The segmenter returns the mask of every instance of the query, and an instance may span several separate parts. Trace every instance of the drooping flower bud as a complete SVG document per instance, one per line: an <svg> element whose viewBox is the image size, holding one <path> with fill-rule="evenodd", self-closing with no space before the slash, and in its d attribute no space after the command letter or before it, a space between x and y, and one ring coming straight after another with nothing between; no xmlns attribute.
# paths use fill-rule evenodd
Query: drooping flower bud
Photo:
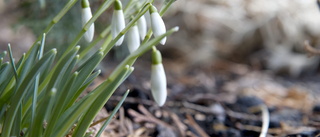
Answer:
<svg viewBox="0 0 320 137"><path fill-rule="evenodd" d="M152 55L152 59L151 78L151 89L152 95L155 101L159 106L163 106L166 100L167 94L167 84L165 72L163 67L161 53L155 48L153 48Z"/></svg>
<svg viewBox="0 0 320 137"><path fill-rule="evenodd" d="M82 26L83 26L92 18L92 14L91 9L89 3L89 1L87 0L82 0L81 4L82 8ZM91 42L93 40L94 34L94 23L92 23L92 24L88 29L84 35L86 41Z"/></svg>
<svg viewBox="0 0 320 137"><path fill-rule="evenodd" d="M138 49L138 48L140 45L139 33L137 25L135 25L131 27L128 31L126 37L127 35L127 43L130 54L131 53Z"/></svg>
<svg viewBox="0 0 320 137"><path fill-rule="evenodd" d="M157 9L153 6L151 6L149 10L150 14L151 22L152 31L153 31L155 37L159 36L165 33L166 33L166 28L164 23L161 17L157 11ZM160 44L164 45L166 41L166 37L164 37L160 42Z"/></svg>
<svg viewBox="0 0 320 137"><path fill-rule="evenodd" d="M143 14L138 20L137 23L138 28L140 37L142 41L145 37L147 32L147 30L146 20Z"/></svg>
<svg viewBox="0 0 320 137"><path fill-rule="evenodd" d="M113 39L117 37L117 36L125 27L125 20L122 8L122 5L120 1L118 0L116 0L114 4L114 11L113 13L111 27L112 27L111 30L112 35ZM123 35L116 43L115 45L118 46L122 44L124 37Z"/></svg>

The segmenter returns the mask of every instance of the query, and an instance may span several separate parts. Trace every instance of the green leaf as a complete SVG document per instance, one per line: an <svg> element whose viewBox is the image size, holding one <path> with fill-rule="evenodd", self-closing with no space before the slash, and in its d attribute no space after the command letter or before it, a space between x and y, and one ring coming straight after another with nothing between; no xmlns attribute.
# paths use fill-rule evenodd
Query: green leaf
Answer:
<svg viewBox="0 0 320 137"><path fill-rule="evenodd" d="M91 92L85 97L84 98L79 100L79 103L76 103L71 107L62 115L57 124L55 128L56 133L52 135L55 136L64 136L71 127L76 121L83 113L88 111L89 108L93 107L91 104L95 101L100 94L98 93L100 93L107 90L108 88L108 91L114 91L117 86L118 84L119 86L119 81L121 81L126 75L129 70L128 69L124 69L116 78L117 79L110 80L112 79L108 79Z"/></svg>
<svg viewBox="0 0 320 137"><path fill-rule="evenodd" d="M79 75L76 80L75 85L73 85L70 91L73 91L69 93L68 96L70 96L70 99L67 106L71 106L76 100L80 95L84 89L79 90L82 86L83 84L89 76L101 61L103 58L103 52L99 51L98 51L89 59L81 66L76 70L79 72Z"/></svg>
<svg viewBox="0 0 320 137"><path fill-rule="evenodd" d="M9 83L11 78L12 78L14 74L13 75L13 70L9 64L9 62L5 63L2 66L2 68L0 74L1 74L0 77L0 98L1 100L2 95L5 91L3 90L6 88Z"/></svg>
<svg viewBox="0 0 320 137"><path fill-rule="evenodd" d="M55 88L54 88L47 92L45 98L42 99L39 107L37 108L36 113L35 121L31 128L34 129L30 131L30 137L40 137L42 135L43 129L43 123L45 119L46 115L47 115L52 112L51 111L52 106L55 100L54 97L55 99L56 92L57 92Z"/></svg>
<svg viewBox="0 0 320 137"><path fill-rule="evenodd" d="M102 126L98 132L96 136L96 137L100 137L100 136L108 124L109 124L116 113L122 105L124 101L128 95L130 90L127 90L124 95L123 95L121 99L112 112L108 117L108 118Z"/></svg>
<svg viewBox="0 0 320 137"><path fill-rule="evenodd" d="M86 112L79 122L78 125L75 130L73 136L83 136L86 130L90 125L94 118L104 105L116 89L123 81L132 71L132 69L128 66L126 66L123 70L121 74L115 79L109 79L106 81L113 81L109 84L108 82L100 84L103 86L101 87L106 86L106 88L98 88L99 90L92 92L97 92L98 96L99 95L92 104L88 111L86 111Z"/></svg>
<svg viewBox="0 0 320 137"><path fill-rule="evenodd" d="M15 118L20 104L26 92L24 92L33 82L37 74L43 71L44 67L45 69L47 65L51 65L53 61L56 54L56 50L54 48L44 55L44 57L35 64L34 65L30 71L26 76L21 83L21 86L19 86L17 91L14 95L10 101L10 107L7 114L7 115L11 116L6 119L5 120L2 131L2 137L9 137L12 127L14 118Z"/></svg>
<svg viewBox="0 0 320 137"><path fill-rule="evenodd" d="M21 127L22 112L22 105L19 105L19 106L16 118L14 120L14 125L12 131L11 136L18 136L20 135Z"/></svg>
<svg viewBox="0 0 320 137"><path fill-rule="evenodd" d="M76 46L74 49L69 52L66 56L59 60L56 66L53 70L54 72L51 77L47 77L50 78L50 81L47 86L47 90L51 90L54 87L60 87L60 84L66 84L61 82L66 82L62 80L63 77L70 64L76 55L78 51L80 48L80 46ZM61 90L59 89L60 91L57 91L57 96L60 96L61 92L60 92Z"/></svg>
<svg viewBox="0 0 320 137"><path fill-rule="evenodd" d="M0 53L0 58L5 58L6 54L7 56L7 51L2 51L4 52Z"/></svg>
<svg viewBox="0 0 320 137"><path fill-rule="evenodd" d="M11 46L9 42L8 46L10 61L10 63L12 67L16 81L17 81L18 84L19 82L18 83L19 80L16 67L15 66L14 59L12 53Z"/></svg>
<svg viewBox="0 0 320 137"><path fill-rule="evenodd" d="M63 110L66 103L68 91L69 91L71 87L74 83L76 78L77 78L78 74L78 72L75 72L71 78L69 80L65 86L63 90L66 95L62 95L58 98L56 99L57 103L54 107L52 113L51 117L49 118L48 123L46 130L44 134L44 136L48 136L54 132L53 130L55 125L56 125L57 120L60 116Z"/></svg>

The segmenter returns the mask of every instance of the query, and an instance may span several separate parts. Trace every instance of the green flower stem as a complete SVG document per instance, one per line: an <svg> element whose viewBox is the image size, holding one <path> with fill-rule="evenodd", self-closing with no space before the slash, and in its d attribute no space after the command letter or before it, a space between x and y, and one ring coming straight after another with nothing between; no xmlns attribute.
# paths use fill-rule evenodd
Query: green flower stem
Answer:
<svg viewBox="0 0 320 137"><path fill-rule="evenodd" d="M133 18L125 28L118 34L116 38L113 39L110 43L106 43L101 46L101 47L105 54L106 55L117 41L133 26L134 26L138 19L148 11L150 6L152 5L149 3L147 3L143 8L139 14Z"/></svg>
<svg viewBox="0 0 320 137"><path fill-rule="evenodd" d="M53 28L55 24L57 24L60 20L67 12L68 11L69 11L78 0L69 0L69 1L58 14L54 17L50 23L45 29L43 33L48 34L49 31ZM39 41L42 39L42 36L39 36L35 42L32 46L31 48L35 46L38 42ZM28 57L30 53L31 52L28 52L26 57Z"/></svg>
<svg viewBox="0 0 320 137"><path fill-rule="evenodd" d="M109 124L116 113L122 105L128 95L130 91L129 88L122 97L121 99L112 112L108 117L108 118L98 132L96 136L96 137L100 137L100 136L108 124Z"/></svg>
<svg viewBox="0 0 320 137"><path fill-rule="evenodd" d="M107 36L108 33L109 35L111 28L110 24L99 36L99 37L94 40L94 41L90 43L90 45L85 48L85 49L81 51L79 55L80 55L80 60L84 58L93 47L101 40ZM111 35L109 36L108 36L104 43L109 43L112 39Z"/></svg>
<svg viewBox="0 0 320 137"><path fill-rule="evenodd" d="M156 37L150 41L145 43L146 44L141 45L138 49L127 57L118 65L114 71L109 77L110 79L114 79L114 77L118 75L123 69L127 64L133 64L137 58L143 54L147 51L151 49L151 48L162 40L162 38L163 38L170 35L174 32L178 31L178 29L176 27L171 29L164 34L157 37Z"/></svg>
<svg viewBox="0 0 320 137"><path fill-rule="evenodd" d="M161 16L165 13L168 9L176 0L170 0L167 2L165 2L165 4L161 9L159 13Z"/></svg>
<svg viewBox="0 0 320 137"><path fill-rule="evenodd" d="M98 9L94 14L90 20L85 24L83 28L73 41L68 47L66 50L66 52L70 51L80 40L84 34L92 24L104 11L110 7L110 5L116 0L106 0ZM62 57L65 55L64 53Z"/></svg>
<svg viewBox="0 0 320 137"><path fill-rule="evenodd" d="M123 8L123 12L127 11L132 3L133 3L134 0L129 0L129 1L126 6L127 7Z"/></svg>
<svg viewBox="0 0 320 137"><path fill-rule="evenodd" d="M85 49L83 49L80 53L80 59L83 59L87 54L98 42L104 38L109 34L110 34L111 29L111 25L110 25L100 33L99 37L94 40L95 41L91 42L89 46L85 47ZM130 0L128 4L126 6L123 11L125 15L126 15L129 10L127 10L131 7L129 6L133 7L132 5L133 1L132 3L133 0ZM108 45L112 39L112 37L111 36L107 37L107 38L102 45Z"/></svg>
<svg viewBox="0 0 320 137"><path fill-rule="evenodd" d="M165 3L165 4L161 9L159 13L160 16L164 16L163 15L176 0L170 0L170 1ZM149 29L146 35L144 41L143 39L142 44L146 43L151 37L151 36L153 33L151 29Z"/></svg>
<svg viewBox="0 0 320 137"><path fill-rule="evenodd" d="M80 59L83 59L87 54L98 42L104 38L109 34L110 34L111 29L111 25L110 25L100 33L99 37L94 40L94 41L89 44L89 46L85 47L86 48L82 50L79 55L80 55ZM123 10L125 15L126 15L128 11L127 9L130 7L133 0L130 0L128 4L126 6L124 10ZM112 37L110 36L104 41L103 45L108 45L112 39Z"/></svg>

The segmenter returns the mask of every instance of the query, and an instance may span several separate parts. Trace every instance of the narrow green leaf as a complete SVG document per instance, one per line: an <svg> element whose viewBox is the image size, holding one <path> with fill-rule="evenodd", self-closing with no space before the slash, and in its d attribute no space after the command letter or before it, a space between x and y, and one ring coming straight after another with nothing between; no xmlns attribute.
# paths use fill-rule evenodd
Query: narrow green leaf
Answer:
<svg viewBox="0 0 320 137"><path fill-rule="evenodd" d="M37 97L39 83L40 77L40 72L36 77L34 85L33 92L30 92L32 97L31 114L31 122L30 131L33 131L33 129L32 129L34 126L36 112L37 100L38 100ZM38 51L38 55L37 59L40 60L42 58L43 54L44 45L46 36L44 32L43 37L41 41L41 44Z"/></svg>
<svg viewBox="0 0 320 137"><path fill-rule="evenodd" d="M9 42L8 46L10 61L10 63L13 69L14 75L17 82L18 84L19 82L18 83L19 80L16 67L15 66L14 59L12 53L11 46Z"/></svg>
<svg viewBox="0 0 320 137"><path fill-rule="evenodd" d="M127 90L124 95L123 95L121 99L112 112L109 116L108 118L104 123L98 132L96 136L96 137L100 137L100 136L108 124L109 124L116 113L122 105L124 101L128 95L130 91L131 90Z"/></svg>
<svg viewBox="0 0 320 137"><path fill-rule="evenodd" d="M17 70L19 78L19 79L23 80L35 63L39 48L40 44L41 43L36 43L38 44L34 47L30 49L29 48L30 55L28 56L24 55L25 57L25 59L19 59L22 61L16 64L19 64L19 66L17 66ZM18 82L17 81L17 86L20 86L21 82L22 81Z"/></svg>
<svg viewBox="0 0 320 137"><path fill-rule="evenodd" d="M20 103L19 108L17 114L17 115L14 121L14 125L11 133L11 136L18 136L16 137L20 136L21 127L22 113L22 106Z"/></svg>
<svg viewBox="0 0 320 137"><path fill-rule="evenodd" d="M105 85L108 87L101 90L100 89L99 95L92 104L88 111L86 111L86 112L79 122L73 134L73 136L82 136L84 135L86 130L90 125L94 118L104 105L111 96L118 86L122 83L124 78L126 78L126 76L132 72L131 68L128 66L127 66L122 70L126 73L120 75L123 77L117 77L117 79L111 79L112 83L108 84ZM103 84L105 84L104 82Z"/></svg>
<svg viewBox="0 0 320 137"><path fill-rule="evenodd" d="M88 29L92 24L104 11L110 7L110 5L116 0L107 0L105 1L104 1L94 14L90 20L85 24L83 28L78 34L71 44L70 44L66 50L67 51L71 50L76 44L77 46L77 44Z"/></svg>
<svg viewBox="0 0 320 137"><path fill-rule="evenodd" d="M53 28L55 24L59 22L62 17L66 14L66 12L70 10L77 1L78 0L69 0L67 4L65 4L65 5L59 13L54 17L50 23L45 29L43 33L48 34L49 31ZM32 45L31 49L37 46L38 42L42 39L42 36L39 36L34 44ZM30 49L27 53L26 57L29 57L32 51Z"/></svg>
<svg viewBox="0 0 320 137"><path fill-rule="evenodd" d="M35 78L37 74L41 72L47 65L51 65L53 61L56 54L56 50L54 49L46 53L42 59L35 64L34 65L30 72L29 72L25 78L21 83L21 85L18 89L16 93L12 98L10 102L10 107L7 114L12 117L9 117L5 120L2 131L2 137L9 137L12 127L14 118L15 118L17 111L19 107L18 106L21 102L23 98L26 93L24 91L34 82L32 82Z"/></svg>
<svg viewBox="0 0 320 137"><path fill-rule="evenodd" d="M66 83L61 83L62 77L63 79L64 74L68 68L70 63L71 63L80 48L80 46L76 46L74 49L69 52L66 56L61 59L60 59L55 68L54 71L53 75L50 77L50 81L47 86L47 90L49 90L53 88L54 87L60 87L60 84L64 84ZM57 96L60 96L61 92L59 90L57 93Z"/></svg>
<svg viewBox="0 0 320 137"><path fill-rule="evenodd" d="M2 67L3 67L0 73L1 73L0 78L0 100L2 96L5 91L4 90L7 86L9 84L10 80L13 76L14 75L13 70L10 65L9 62L5 62L7 63L4 63Z"/></svg>
<svg viewBox="0 0 320 137"><path fill-rule="evenodd" d="M58 131L52 136L64 136L68 131L71 127L76 121L83 113L88 111L88 108L92 107L91 105L97 98L100 94L99 94L107 89L113 91L115 90L115 88L123 78L127 74L128 70L122 70L124 71L117 76L116 79L112 80L108 79L100 85L93 91L85 97L84 98L79 100L80 103L75 103L74 106L70 107L61 117L58 122L55 128L55 131Z"/></svg>
<svg viewBox="0 0 320 137"><path fill-rule="evenodd" d="M6 54L7 56L7 51L2 51L4 52L0 53L0 58L5 58Z"/></svg>
<svg viewBox="0 0 320 137"><path fill-rule="evenodd" d="M76 100L82 92L84 90L79 90L81 86L82 86L85 81L97 66L101 61L103 58L103 52L99 51L98 51L85 63L76 70L79 72L79 75L76 80L75 85L74 84L70 91L76 91L69 94L68 95L72 96L70 100L69 101L67 106L71 106Z"/></svg>
<svg viewBox="0 0 320 137"><path fill-rule="evenodd" d="M73 84L74 84L75 80L77 77L79 73L77 72L75 72L71 78L70 78L68 82L65 86L63 90L65 92L63 92L64 94L57 98L57 104L54 106L51 117L49 117L48 125L47 126L46 130L44 134L44 136L48 136L54 132L54 127L56 124L57 120L61 114L64 107L66 103L65 103L66 101L68 92ZM67 95L64 95L65 94Z"/></svg>
<svg viewBox="0 0 320 137"><path fill-rule="evenodd" d="M54 100L57 91L56 91L55 87L48 92L46 94L45 98L42 99L39 107L37 108L36 113L35 121L31 128L34 130L30 130L30 137L38 137L42 136L43 128L43 123L47 114L51 113L51 109L55 99Z"/></svg>

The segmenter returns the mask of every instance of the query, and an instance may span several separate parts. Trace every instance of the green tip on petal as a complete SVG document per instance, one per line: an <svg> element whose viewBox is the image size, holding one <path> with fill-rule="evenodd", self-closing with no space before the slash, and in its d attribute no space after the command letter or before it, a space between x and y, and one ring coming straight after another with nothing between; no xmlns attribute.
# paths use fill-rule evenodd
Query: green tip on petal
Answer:
<svg viewBox="0 0 320 137"><path fill-rule="evenodd" d="M85 8L90 7L89 1L87 0L82 0L81 3L82 8Z"/></svg>
<svg viewBox="0 0 320 137"><path fill-rule="evenodd" d="M150 6L149 10L150 14L156 12L158 12L155 6L151 5L153 6Z"/></svg>
<svg viewBox="0 0 320 137"><path fill-rule="evenodd" d="M153 46L152 57L152 64L154 65L158 64L162 64L162 57L160 51L158 50L154 47Z"/></svg>
<svg viewBox="0 0 320 137"><path fill-rule="evenodd" d="M122 10L122 5L121 1L117 0L116 0L114 4L115 11L116 10Z"/></svg>

